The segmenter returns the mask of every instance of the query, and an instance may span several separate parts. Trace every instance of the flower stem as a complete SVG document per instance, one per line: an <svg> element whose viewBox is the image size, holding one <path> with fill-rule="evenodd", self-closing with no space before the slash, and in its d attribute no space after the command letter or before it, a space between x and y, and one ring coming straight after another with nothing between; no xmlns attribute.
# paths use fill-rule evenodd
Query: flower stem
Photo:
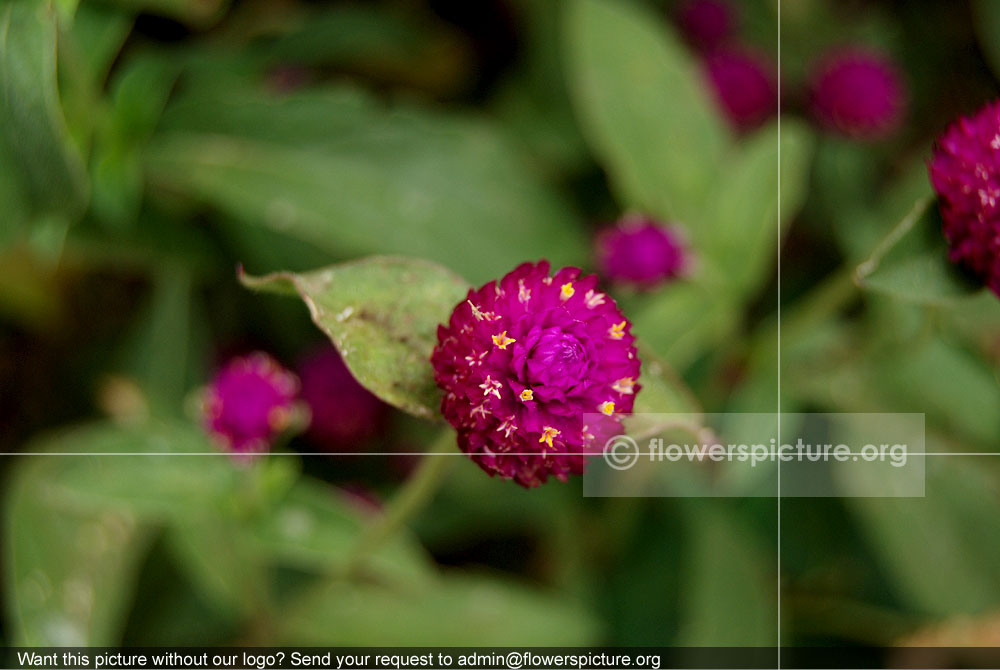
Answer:
<svg viewBox="0 0 1000 670"><path fill-rule="evenodd" d="M424 456L416 470L388 504L384 513L365 532L347 563L346 571L349 576L354 574L361 568L368 557L422 510L433 497L456 459L452 454L456 448L455 434L449 426L444 429Z"/></svg>
<svg viewBox="0 0 1000 670"><path fill-rule="evenodd" d="M799 300L797 306L783 319L782 328L786 335L792 338L808 332L836 313L858 297L859 291L853 268L847 267L834 272L810 292Z"/></svg>

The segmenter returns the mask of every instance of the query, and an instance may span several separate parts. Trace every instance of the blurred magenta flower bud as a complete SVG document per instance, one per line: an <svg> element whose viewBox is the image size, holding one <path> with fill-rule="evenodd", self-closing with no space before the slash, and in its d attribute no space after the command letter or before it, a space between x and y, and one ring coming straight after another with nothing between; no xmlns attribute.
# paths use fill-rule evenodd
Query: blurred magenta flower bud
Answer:
<svg viewBox="0 0 1000 670"><path fill-rule="evenodd" d="M707 51L720 46L734 35L737 23L734 7L726 0L688 0L679 7L676 14L678 24L683 34L692 45L701 50Z"/></svg>
<svg viewBox="0 0 1000 670"><path fill-rule="evenodd" d="M323 344L304 357L298 367L302 390L301 395L311 412L311 421L306 436L319 448L325 451L336 451L350 449L374 437L379 431L384 423L388 407L358 383L346 366L337 350L331 344Z"/></svg>
<svg viewBox="0 0 1000 670"><path fill-rule="evenodd" d="M601 274L612 281L648 289L684 274L689 268L689 253L680 234L676 229L662 225L650 217L632 215L620 219L616 224L601 231L596 238L596 259Z"/></svg>
<svg viewBox="0 0 1000 670"><path fill-rule="evenodd" d="M778 95L776 79L776 67L764 55L746 48L720 48L706 56L705 66L709 80L720 108L733 127L741 131L748 131L760 125L778 111Z"/></svg>
<svg viewBox="0 0 1000 670"><path fill-rule="evenodd" d="M939 206L943 221L943 231L950 248L949 259L970 271L984 282L996 295L1000 296L1000 169L1000 100L986 105L971 116L959 118L937 139L929 166L930 180L939 197Z"/></svg>
<svg viewBox="0 0 1000 670"><path fill-rule="evenodd" d="M548 261L523 264L502 278L470 292L454 310L447 326L438 326L438 343L431 357L437 384L443 389L442 413L458 432L458 445L485 471L528 487L540 486L550 476L563 480L584 470L585 454L600 453L607 438L621 431L620 418L631 412L641 369L629 323L610 297L597 291L597 276L581 276L578 268L563 268L550 277Z"/></svg>
<svg viewBox="0 0 1000 670"><path fill-rule="evenodd" d="M232 359L220 370L205 391L202 401L202 411L205 428L224 449L239 454L263 453L270 448L275 437L289 426L293 415L299 381L266 353L256 352L246 356Z"/></svg>
<svg viewBox="0 0 1000 670"><path fill-rule="evenodd" d="M808 86L809 104L812 115L820 125L833 132L857 139L874 140L884 138L898 127L904 117L907 93L902 75L895 64L885 55L865 47L847 47L834 50L821 58L812 70Z"/></svg>

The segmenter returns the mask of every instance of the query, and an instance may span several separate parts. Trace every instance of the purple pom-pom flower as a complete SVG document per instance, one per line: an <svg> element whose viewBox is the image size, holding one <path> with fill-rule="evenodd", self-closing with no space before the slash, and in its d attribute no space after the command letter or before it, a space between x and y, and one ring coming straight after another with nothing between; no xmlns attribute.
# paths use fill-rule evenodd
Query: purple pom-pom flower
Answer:
<svg viewBox="0 0 1000 670"><path fill-rule="evenodd" d="M620 431L620 418L632 411L640 369L630 325L611 298L597 290L597 276L582 276L578 268L563 268L550 277L548 262L523 264L502 278L470 292L454 310L447 326L438 326L438 343L431 357L437 384L443 389L442 413L458 432L458 445L485 471L533 488L551 476L563 480L584 470L585 456L600 452L606 438Z"/></svg>
<svg viewBox="0 0 1000 670"><path fill-rule="evenodd" d="M648 289L684 274L690 265L687 248L677 230L660 224L653 219L643 216L626 216L613 226L600 231L596 241L597 263L602 274L613 281Z"/></svg>
<svg viewBox="0 0 1000 670"><path fill-rule="evenodd" d="M387 406L359 384L344 363L340 355L333 346L326 344L307 355L298 366L302 398L310 409L311 419L307 435L315 445L325 450L341 450L373 438L378 432L384 421Z"/></svg>
<svg viewBox="0 0 1000 670"><path fill-rule="evenodd" d="M676 15L678 24L688 41L694 46L702 50L710 50L719 46L726 41L734 34L736 26L736 19L733 8L729 3L722 0L689 0L679 8Z"/></svg>
<svg viewBox="0 0 1000 670"><path fill-rule="evenodd" d="M883 54L863 47L839 48L822 58L814 68L810 77L809 94L811 111L817 122L829 130L858 139L874 140L883 138L897 128L904 115L907 94L903 77L893 62Z"/></svg>
<svg viewBox="0 0 1000 670"><path fill-rule="evenodd" d="M271 356L261 352L256 352L247 356L234 358L220 370L205 391L202 402L203 421L206 429L224 449L240 454L262 453L268 450L274 438L289 426L295 407L298 384L296 377L277 363Z"/></svg>
<svg viewBox="0 0 1000 670"><path fill-rule="evenodd" d="M761 124L778 111L778 94L774 67L763 55L745 48L722 48L714 51L706 57L705 63L708 79L714 91L718 105L733 127L741 131L751 130Z"/></svg>
<svg viewBox="0 0 1000 670"><path fill-rule="evenodd" d="M996 294L1000 297L1000 100L986 105L972 116L961 118L952 124L935 143L933 157L929 165L930 180L939 197L939 207L943 221L943 232L949 243L951 260L966 268L978 277Z"/></svg>

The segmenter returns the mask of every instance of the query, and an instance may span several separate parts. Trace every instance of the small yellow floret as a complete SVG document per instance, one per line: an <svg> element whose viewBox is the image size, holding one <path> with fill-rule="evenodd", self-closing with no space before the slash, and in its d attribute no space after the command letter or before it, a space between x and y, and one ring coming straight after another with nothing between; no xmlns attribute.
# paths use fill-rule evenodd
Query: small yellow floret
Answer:
<svg viewBox="0 0 1000 670"><path fill-rule="evenodd" d="M618 380L612 385L612 389L618 393L630 395L634 393L635 380L631 377L626 377Z"/></svg>
<svg viewBox="0 0 1000 670"><path fill-rule="evenodd" d="M598 406L599 411L608 416L610 416L614 413L615 409L615 403L612 401L607 401Z"/></svg>
<svg viewBox="0 0 1000 670"><path fill-rule="evenodd" d="M567 283L562 285L561 288L561 300L567 300L575 294L575 290L571 281Z"/></svg>
<svg viewBox="0 0 1000 670"><path fill-rule="evenodd" d="M523 401L529 401L533 400L533 391L530 389L523 389L520 394L520 399Z"/></svg>
<svg viewBox="0 0 1000 670"><path fill-rule="evenodd" d="M499 334L491 337L495 345L501 349L506 349L508 345L517 341L513 338L508 338L505 330Z"/></svg>
<svg viewBox="0 0 1000 670"><path fill-rule="evenodd" d="M561 431L549 426L544 426L542 435L538 441L546 443L549 448L553 447L553 438L560 435Z"/></svg>
<svg viewBox="0 0 1000 670"><path fill-rule="evenodd" d="M619 340L624 338L625 334L624 330L627 324L626 320L616 324L613 324L609 330L609 335L612 339Z"/></svg>

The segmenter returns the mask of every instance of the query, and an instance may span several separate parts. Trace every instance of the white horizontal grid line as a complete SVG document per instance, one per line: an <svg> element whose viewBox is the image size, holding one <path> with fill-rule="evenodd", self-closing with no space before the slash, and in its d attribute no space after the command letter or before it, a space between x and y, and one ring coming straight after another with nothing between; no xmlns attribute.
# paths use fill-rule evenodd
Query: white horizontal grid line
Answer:
<svg viewBox="0 0 1000 670"><path fill-rule="evenodd" d="M12 456L277 456L335 457L342 456L460 456L480 455L460 451L448 452L267 452L217 451L219 452L0 452L0 457ZM539 451L535 452L495 452L493 456L533 456L546 455L602 457L604 452L576 452ZM1000 456L1000 452L907 452L905 456ZM685 454L681 460L716 460L709 455ZM805 457L801 459L783 459L815 462L838 462L836 457L818 460ZM655 462L660 463L673 462L669 459L656 457ZM863 452L848 452L845 456L863 456ZM732 462L742 462L746 460L735 457ZM879 462L880 458L867 461L873 463ZM747 453L747 459L753 454Z"/></svg>

